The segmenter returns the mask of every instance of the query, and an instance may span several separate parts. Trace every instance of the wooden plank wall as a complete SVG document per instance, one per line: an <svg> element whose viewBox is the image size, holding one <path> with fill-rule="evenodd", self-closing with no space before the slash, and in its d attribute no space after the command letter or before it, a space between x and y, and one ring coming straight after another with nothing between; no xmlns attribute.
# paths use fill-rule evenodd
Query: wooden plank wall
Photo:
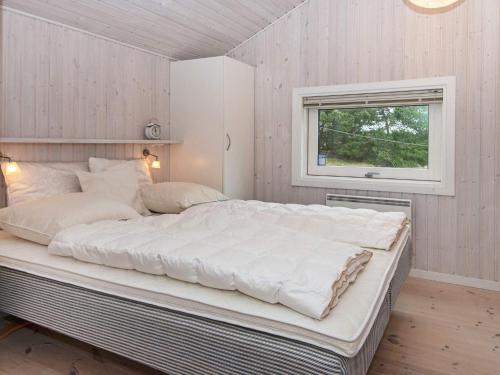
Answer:
<svg viewBox="0 0 500 375"><path fill-rule="evenodd" d="M412 198L415 208L413 220L414 238L414 266L419 269L484 279L500 281L500 1L496 0L462 0L457 7L445 13L416 11L400 0L310 0L228 54L233 57L256 66L256 199L271 201L309 203L323 203L327 189L291 187L291 90L295 87L394 80L453 75L457 77L456 169L456 197L335 190L340 193Z"/></svg>
<svg viewBox="0 0 500 375"><path fill-rule="evenodd" d="M85 33L6 10L1 10L1 34L0 41L2 49L0 92L0 136L10 137L97 138L126 139L142 139L144 125L153 117L162 125L164 139L169 137L169 58L149 53ZM2 151L20 161L83 161L93 156L123 159L142 157L142 145L27 145L0 145ZM160 155L162 164L161 170L152 170L156 181L169 180L168 146L149 146L153 152Z"/></svg>

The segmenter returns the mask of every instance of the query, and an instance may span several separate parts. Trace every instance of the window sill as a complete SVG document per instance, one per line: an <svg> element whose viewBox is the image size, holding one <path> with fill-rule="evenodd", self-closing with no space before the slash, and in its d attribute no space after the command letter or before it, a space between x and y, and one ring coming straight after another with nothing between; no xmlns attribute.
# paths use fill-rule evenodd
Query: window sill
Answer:
<svg viewBox="0 0 500 375"><path fill-rule="evenodd" d="M292 186L313 187L354 190L364 190L389 192L410 193L432 195L436 195L455 196L454 183L446 183L442 181L397 180L393 179L369 178L335 177L327 176L303 175L301 176L294 176L292 182Z"/></svg>

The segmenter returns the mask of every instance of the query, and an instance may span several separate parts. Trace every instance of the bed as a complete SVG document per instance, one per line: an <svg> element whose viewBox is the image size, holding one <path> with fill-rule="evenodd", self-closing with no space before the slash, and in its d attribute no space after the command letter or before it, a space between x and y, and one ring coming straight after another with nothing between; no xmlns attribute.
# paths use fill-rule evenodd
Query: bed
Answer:
<svg viewBox="0 0 500 375"><path fill-rule="evenodd" d="M409 272L411 259L410 230L407 224L390 252L376 251L369 265L342 297L339 303L326 319L319 321L306 317L283 306L268 304L234 291L217 290L160 276L148 275L136 271L116 269L48 254L46 246L35 244L0 231L0 310L172 374L246 374L250 373L339 374L362 374L366 373L383 334L400 289Z"/></svg>
<svg viewBox="0 0 500 375"><path fill-rule="evenodd" d="M378 207L383 213L371 210L350 210L357 200L361 208L373 208L374 197L359 203L360 198L342 197L338 208L230 200L215 190L197 184L175 183L152 184L145 160L120 161L90 158L88 163L18 163L18 171L12 175L2 166L7 185L9 207L1 210L0 223L5 231L0 231L0 311L19 317L171 374L366 374L381 339L400 289L410 269L410 208L403 209L399 200L383 200ZM270 290L272 295L298 296L308 303L317 300L326 304L315 310L302 310L288 300L267 300L265 295L254 295L255 290ZM249 291L241 281L248 275L257 287ZM141 216L150 210L165 215ZM189 270L176 276L177 269ZM337 270L337 255L341 261Z"/></svg>

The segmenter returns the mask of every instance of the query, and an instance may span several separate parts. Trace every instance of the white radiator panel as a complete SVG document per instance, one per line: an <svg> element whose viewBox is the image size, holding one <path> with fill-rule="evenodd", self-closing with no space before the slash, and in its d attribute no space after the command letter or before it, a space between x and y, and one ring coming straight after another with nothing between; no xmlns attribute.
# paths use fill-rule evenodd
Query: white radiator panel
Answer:
<svg viewBox="0 0 500 375"><path fill-rule="evenodd" d="M360 208L371 209L382 212L404 212L410 220L412 216L412 209L411 200L404 199L384 198L360 196L333 194L326 194L326 205L332 207L344 207L357 209Z"/></svg>

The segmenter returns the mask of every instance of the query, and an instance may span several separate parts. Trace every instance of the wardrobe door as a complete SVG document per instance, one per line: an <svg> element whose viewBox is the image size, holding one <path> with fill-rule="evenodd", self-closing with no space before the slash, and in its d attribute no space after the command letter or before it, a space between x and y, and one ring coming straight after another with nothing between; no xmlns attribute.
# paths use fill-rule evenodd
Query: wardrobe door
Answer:
<svg viewBox="0 0 500 375"><path fill-rule="evenodd" d="M253 199L254 185L254 68L250 66L229 58L224 57L224 136L225 140L224 149L223 192L231 198L246 199Z"/></svg>
<svg viewBox="0 0 500 375"><path fill-rule="evenodd" d="M193 182L210 186L220 191L223 190L224 119L223 102L223 57L210 58L184 61L171 63L171 92L170 97L171 119L171 138L182 140L183 144L170 146L171 154L171 181Z"/></svg>

